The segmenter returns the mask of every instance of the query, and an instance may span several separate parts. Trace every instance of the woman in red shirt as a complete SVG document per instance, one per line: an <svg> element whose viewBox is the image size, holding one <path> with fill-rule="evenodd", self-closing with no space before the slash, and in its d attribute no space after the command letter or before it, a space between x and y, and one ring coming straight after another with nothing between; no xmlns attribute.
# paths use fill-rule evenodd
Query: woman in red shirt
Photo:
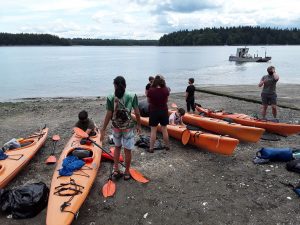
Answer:
<svg viewBox="0 0 300 225"><path fill-rule="evenodd" d="M164 141L166 150L169 150L169 138L167 128L167 126L169 122L168 110L167 101L168 103L169 90L166 86L166 83L164 79L161 75L157 75L154 80L150 88L147 93L148 100L149 104L149 126L151 127L150 144L150 150L149 148L148 152L153 153L154 151L154 144L156 139L157 131L157 127L159 123L161 126Z"/></svg>

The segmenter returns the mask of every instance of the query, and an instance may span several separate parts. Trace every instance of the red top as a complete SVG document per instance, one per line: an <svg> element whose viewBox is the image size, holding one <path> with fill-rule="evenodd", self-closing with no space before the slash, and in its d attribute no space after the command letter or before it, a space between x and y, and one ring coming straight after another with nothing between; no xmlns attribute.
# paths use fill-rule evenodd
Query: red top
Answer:
<svg viewBox="0 0 300 225"><path fill-rule="evenodd" d="M147 95L149 103L149 111L166 110L168 110L167 101L168 103L169 90L167 87L161 88L155 88L151 87L148 91Z"/></svg>

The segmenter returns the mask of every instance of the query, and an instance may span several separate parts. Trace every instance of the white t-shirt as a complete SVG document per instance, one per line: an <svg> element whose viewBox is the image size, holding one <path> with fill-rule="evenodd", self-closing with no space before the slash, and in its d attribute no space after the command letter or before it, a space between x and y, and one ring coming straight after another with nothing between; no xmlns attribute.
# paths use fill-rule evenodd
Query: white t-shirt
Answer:
<svg viewBox="0 0 300 225"><path fill-rule="evenodd" d="M176 113L177 112L173 112L169 117L169 122L170 124L174 123L174 124L178 125L182 123L182 119L181 116L177 116Z"/></svg>

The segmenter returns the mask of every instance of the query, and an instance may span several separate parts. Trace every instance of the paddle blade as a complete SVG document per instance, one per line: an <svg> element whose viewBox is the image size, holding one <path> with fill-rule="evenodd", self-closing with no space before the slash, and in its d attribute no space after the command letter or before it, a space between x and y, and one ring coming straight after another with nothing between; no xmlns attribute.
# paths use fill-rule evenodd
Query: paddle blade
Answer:
<svg viewBox="0 0 300 225"><path fill-rule="evenodd" d="M135 180L141 183L147 183L150 181L144 177L140 172L134 169L130 168L129 170L130 174L134 180Z"/></svg>
<svg viewBox="0 0 300 225"><path fill-rule="evenodd" d="M60 140L60 136L58 135L54 135L52 138L53 141L59 141Z"/></svg>
<svg viewBox="0 0 300 225"><path fill-rule="evenodd" d="M178 108L177 104L173 103L172 102L171 107L176 108Z"/></svg>
<svg viewBox="0 0 300 225"><path fill-rule="evenodd" d="M103 151L102 150L102 155L101 160L106 161L104 160L109 160L114 161L114 153L115 149L114 147L110 147L110 152L109 150L110 155ZM124 159L122 155L120 154L119 160L120 162L124 162Z"/></svg>
<svg viewBox="0 0 300 225"><path fill-rule="evenodd" d="M46 163L47 164L55 164L57 160L55 156L53 155L51 155L47 158Z"/></svg>
<svg viewBox="0 0 300 225"><path fill-rule="evenodd" d="M81 129L77 127L74 127L73 130L75 133L77 135L82 138L88 138L89 137L87 133Z"/></svg>
<svg viewBox="0 0 300 225"><path fill-rule="evenodd" d="M102 189L102 193L105 198L110 197L114 195L116 189L116 185L115 184L112 180L108 180L108 182L104 185Z"/></svg>

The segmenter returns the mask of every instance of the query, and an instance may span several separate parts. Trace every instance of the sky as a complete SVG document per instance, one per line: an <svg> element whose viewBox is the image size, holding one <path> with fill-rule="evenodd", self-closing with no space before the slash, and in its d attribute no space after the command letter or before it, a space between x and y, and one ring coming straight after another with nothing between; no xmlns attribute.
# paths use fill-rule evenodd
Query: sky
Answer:
<svg viewBox="0 0 300 225"><path fill-rule="evenodd" d="M207 27L252 26L256 26L282 28L300 28L300 0L195 0L0 0L0 32L17 33L47 33L57 35L60 37L71 38L79 37L84 38L119 39L158 39L165 34L184 29L193 30Z"/></svg>

